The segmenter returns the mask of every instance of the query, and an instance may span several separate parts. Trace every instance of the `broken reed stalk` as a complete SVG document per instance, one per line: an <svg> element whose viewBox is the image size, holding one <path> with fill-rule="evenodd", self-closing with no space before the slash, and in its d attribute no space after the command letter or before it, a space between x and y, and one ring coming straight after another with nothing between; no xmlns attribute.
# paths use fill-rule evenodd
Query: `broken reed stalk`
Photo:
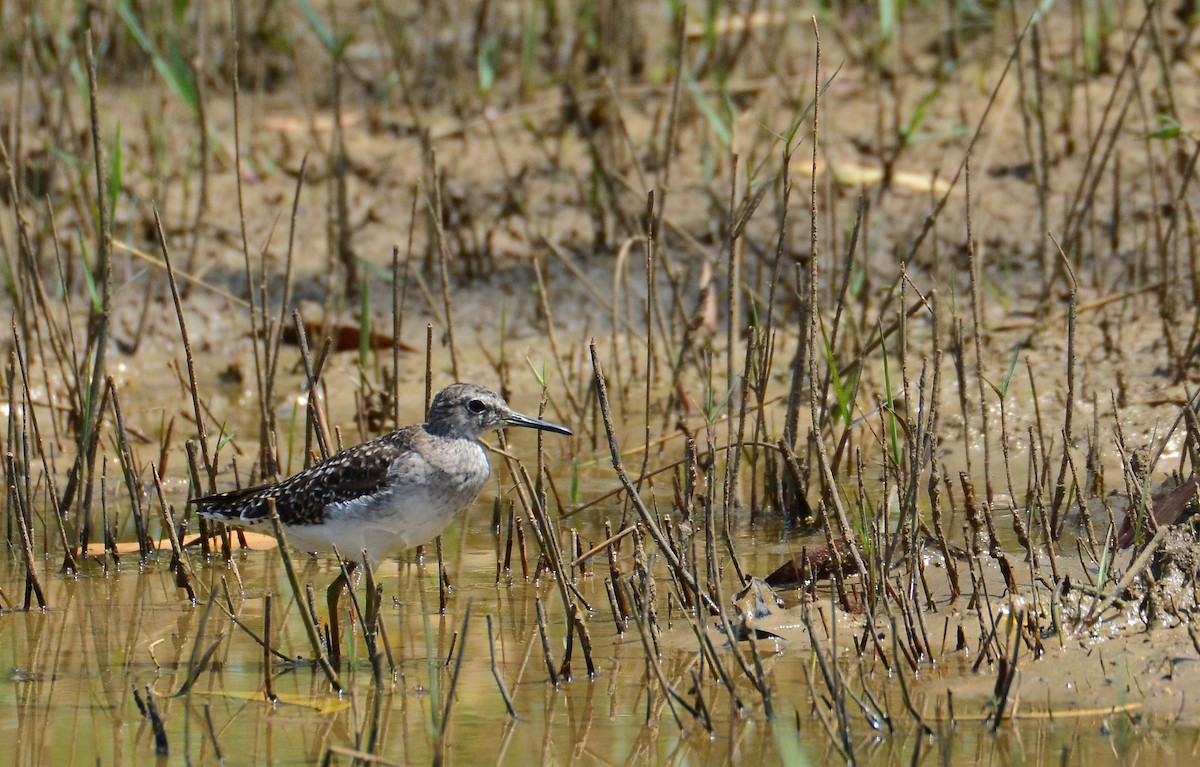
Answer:
<svg viewBox="0 0 1200 767"><path fill-rule="evenodd" d="M146 560L153 548L149 538L148 525L142 503L143 488L139 479L126 432L125 424L117 389L114 379L110 376L107 381L105 395L110 401L117 430L118 448L123 477L130 501L130 507L134 522L135 532L139 546L139 556L142 561Z"/></svg>
<svg viewBox="0 0 1200 767"><path fill-rule="evenodd" d="M277 456L273 452L270 436L272 424L272 407L267 382L271 365L270 352L271 337L267 325L266 287L265 282L259 284L262 295L261 305L256 305L255 284L248 241L242 179L242 162L240 142L240 116L239 45L237 19L235 14L231 28L232 104L235 183L242 255L247 288L251 346L253 354L259 421L260 455L264 482L278 472Z"/></svg>
<svg viewBox="0 0 1200 767"><path fill-rule="evenodd" d="M548 635L547 621L544 606L539 595L535 594L535 600L538 629L543 651L544 659L547 669L549 683L556 688L560 687L560 682L553 658Z"/></svg>
<svg viewBox="0 0 1200 767"><path fill-rule="evenodd" d="M1047 233L1057 249L1061 262L1069 280L1067 383L1063 432L1064 438L1063 453L1051 506L1050 521L1052 528L1051 537L1058 538L1059 514L1065 498L1066 488L1066 478L1072 442L1072 423L1074 410L1076 365L1076 347L1077 295L1078 286L1074 271L1065 253L1052 233Z"/></svg>
<svg viewBox="0 0 1200 767"><path fill-rule="evenodd" d="M443 536L439 534L435 539L435 548L437 567L439 594L439 613L443 614L447 611L448 595L450 585L447 570L445 564Z"/></svg>
<svg viewBox="0 0 1200 767"><path fill-rule="evenodd" d="M659 657L659 653L653 638L649 611L643 610L635 622L637 626L644 652L644 658L648 668L653 672L653 676L658 683L667 704L677 724L681 729L685 726L676 707L681 707L694 719L699 716L695 708L688 704L669 682L664 674ZM632 589L633 585L628 580L620 584L623 588Z"/></svg>
<svg viewBox="0 0 1200 767"><path fill-rule="evenodd" d="M263 396L267 404L268 423L265 432L260 435L260 450L262 461L261 479L265 482L279 477L280 467L277 442L278 438L274 400L274 386L283 334L283 328L287 321L291 298L294 262L294 248L298 208L305 177L308 155L306 151L298 170L289 221L289 232L283 285L278 320L271 325L271 331L264 345L267 360ZM266 279L265 273L262 277L262 286L265 291ZM264 296L263 311L267 309Z"/></svg>
<svg viewBox="0 0 1200 767"><path fill-rule="evenodd" d="M391 399L393 429L401 429L399 406L399 370L401 346L400 340L402 323L400 276L399 245L393 245L392 252L391 275L392 330L391 347L392 371L391 390L386 393L385 401ZM410 226L408 254L411 258L411 245L413 233ZM403 281L406 295L408 282L407 277ZM406 260L406 273L408 264Z"/></svg>
<svg viewBox="0 0 1200 767"><path fill-rule="evenodd" d="M95 282L101 286L101 307L97 313L93 304L91 320L88 324L87 348L93 353L92 368L86 397L80 404L83 426L79 434L78 451L67 480L61 503L63 512L70 508L81 481L85 482L83 507L85 515L91 501L96 452L102 420L100 408L96 407L106 369L106 355L112 304L113 282L111 263L112 242L110 201L106 197L108 186L104 148L100 135L97 93L96 65L90 24L85 34L85 48L88 82L90 125L97 192L96 208L100 226L96 265L93 271Z"/></svg>
<svg viewBox="0 0 1200 767"><path fill-rule="evenodd" d="M153 211L156 230L167 274L185 353L188 380L201 455L201 465L207 475L209 484L208 493L216 493L216 475L217 471L210 458L205 420L200 401L193 354L180 296L159 212L155 204Z"/></svg>
<svg viewBox="0 0 1200 767"><path fill-rule="evenodd" d="M822 652L816 633L812 624L810 607L806 604L801 611L801 618L812 640L813 656L830 696L828 705L832 709L837 721L838 747L843 753L848 764L856 764L852 731L848 712L845 703L848 691L836 663L831 661L837 657L837 623L836 616L826 629L826 633L830 640L829 653ZM836 612L838 606L831 600L831 608Z"/></svg>
<svg viewBox="0 0 1200 767"><path fill-rule="evenodd" d="M100 484L101 525L102 529L102 555L104 572L107 576L109 569L109 557L111 557L113 565L119 565L119 554L116 548L116 536L115 531L117 527L115 516L110 527L109 522L106 491L107 475L107 467L102 465L101 469ZM79 547L81 551L87 552L89 543L82 530L79 542Z"/></svg>
<svg viewBox="0 0 1200 767"><path fill-rule="evenodd" d="M217 590L212 588L200 617L200 622L195 635L186 668L186 674L185 679L180 688L172 697L180 697L188 695L195 681L207 666L213 655L225 638L225 632L219 632L217 636L204 652L200 653L200 644L206 629L217 594Z"/></svg>
<svg viewBox="0 0 1200 767"><path fill-rule="evenodd" d="M594 373L598 398L606 435L614 468L645 528L649 531L672 570L680 587L685 586L714 614L720 612L721 608L706 591L702 590L693 578L691 572L686 568L658 525L653 514L646 506L624 467L614 427L605 377L597 355L595 340L591 339L589 343L590 356Z"/></svg>
<svg viewBox="0 0 1200 767"><path fill-rule="evenodd" d="M1040 24L1036 23L1031 26L1030 32L1035 98L1037 107L1034 111L1037 129L1037 157L1035 162L1036 178L1038 192L1039 232L1049 231L1049 223L1048 200L1050 192L1049 172L1051 167L1051 160L1048 147L1045 115L1047 111L1046 107L1040 31ZM1043 292L1049 291L1052 272L1044 241L1041 241L1038 250L1041 271Z"/></svg>
<svg viewBox="0 0 1200 767"><path fill-rule="evenodd" d="M496 552L496 586L500 584L502 576L511 576L511 558L513 542L513 522L514 506L511 501L506 505L499 495L494 500L494 508ZM503 510L507 507L508 511L507 515L506 536L502 528Z"/></svg>
<svg viewBox="0 0 1200 767"><path fill-rule="evenodd" d="M341 38L334 46L324 46L330 54L331 91L333 126L327 161L331 167L330 181L332 198L329 225L331 230L332 248L335 252L344 274L343 296L351 297L366 285L368 278L365 274L361 275L353 247L353 227L350 220L348 182L348 172L351 166L345 140L345 123L343 119L343 92L346 67L346 48L350 37L335 27L332 32L336 39ZM325 319L330 319L327 312Z"/></svg>
<svg viewBox="0 0 1200 767"><path fill-rule="evenodd" d="M332 687L339 692L346 691L337 672L332 666L325 652L310 608L305 607L306 601L291 559L284 529L278 515L274 498L267 498L268 514L274 533L279 544L279 551L290 586L302 617L311 648L318 663Z"/></svg>
<svg viewBox="0 0 1200 767"><path fill-rule="evenodd" d="M366 621L364 625L364 631L377 635L378 645L382 645L382 657L386 658L390 670L394 672L395 662L386 625L381 613L383 586L375 581L375 568L366 551L363 549L364 575L367 597ZM379 660L380 654L377 650L371 660L376 684L382 687L382 667Z"/></svg>
<svg viewBox="0 0 1200 767"><path fill-rule="evenodd" d="M300 309L296 307L292 312L292 318L297 334L308 386L307 406L308 410L308 427L311 433L315 435L322 459L332 454L330 447L332 443L324 410L321 406L319 386L320 380L320 362L314 365L311 355L306 332Z"/></svg>
<svg viewBox="0 0 1200 767"><path fill-rule="evenodd" d="M438 261L443 309L446 325L445 329L447 343L450 353L452 373L454 380L460 380L456 346L454 337L450 293L450 283L448 263L450 255L444 229L443 193L441 175L436 166L436 158L431 155L430 169L433 187L433 196L428 196L426 201L432 218L438 255Z"/></svg>
<svg viewBox="0 0 1200 767"><path fill-rule="evenodd" d="M539 299L552 359L554 360L573 418L570 420L577 420L582 417L582 407L578 401L570 384L571 378L564 367L563 359L557 339L549 295L540 259L533 255L531 262L538 287L537 295Z"/></svg>
<svg viewBox="0 0 1200 767"><path fill-rule="evenodd" d="M39 608L44 609L48 606L37 570L37 563L32 544L32 534L29 527L29 514L27 506L18 485L15 458L11 451L5 455L9 495L16 518L26 569L24 609L29 610L31 606L31 596L36 597Z"/></svg>
<svg viewBox="0 0 1200 767"><path fill-rule="evenodd" d="M569 620L568 645L559 676L570 677L571 639L578 634L583 649L589 678L595 678L596 671L591 652L590 640L580 612L572 593L578 594L571 581L554 526L546 513L543 496L537 492L525 468L507 452L507 445L503 433L500 433L501 445L519 501L531 520L535 534L550 567L554 573L564 610Z"/></svg>
<svg viewBox="0 0 1200 767"><path fill-rule="evenodd" d="M176 584L187 592L189 602L196 603L196 595L191 584L191 572L190 567L181 547L171 512L165 501L160 478L155 467L152 463L150 467L153 481L158 499L164 527L168 537L172 554L171 566L176 575Z"/></svg>
<svg viewBox="0 0 1200 767"><path fill-rule="evenodd" d="M398 296L396 290L399 278L398 247L393 249L392 295L393 303L393 335L392 339L393 385L392 393L394 428L400 428L399 395L399 362L404 311L407 300L409 285L411 281L411 264L413 256L413 240L416 227L416 218L418 203L418 190L414 185L410 208L410 221L407 238L406 252L403 271L403 285ZM420 280L419 276L415 279Z"/></svg>
<svg viewBox="0 0 1200 767"><path fill-rule="evenodd" d="M465 609L462 628L458 636L459 647L454 659L454 667L452 671L443 709L439 724L435 746L434 765L441 765L445 759L446 737L455 699L455 694L460 675L464 655L466 651L466 641L471 619L472 599L468 599Z"/></svg>
<svg viewBox="0 0 1200 767"><path fill-rule="evenodd" d="M26 406L32 438L38 445L38 452L46 482L50 505L63 548L63 560L62 571L66 573L74 573L79 570L75 560L76 550L70 541L65 527L64 512L59 503L54 477L47 455L46 445L41 435L29 382L28 372L22 350L22 339L15 315L12 319L13 347L21 377L23 395ZM10 392L10 407L12 397Z"/></svg>
<svg viewBox="0 0 1200 767"><path fill-rule="evenodd" d="M170 752L168 739L163 719L159 713L149 686L144 688L145 694L144 702L136 687L133 692L136 703L142 716L150 721L155 739L155 752L158 757L168 757Z"/></svg>
<svg viewBox="0 0 1200 767"><path fill-rule="evenodd" d="M225 597L224 603L217 603L230 621L257 644L277 660L286 664L295 666L296 660L273 648L267 638L259 636L235 614L229 592L228 586L223 576L222 581Z"/></svg>
<svg viewBox="0 0 1200 767"><path fill-rule="evenodd" d="M485 616L488 635L489 650L491 671L507 710L508 715L515 719L519 719L509 692L499 669L496 656L495 642L492 624L492 616L489 614Z"/></svg>
<svg viewBox="0 0 1200 767"><path fill-rule="evenodd" d="M274 704L278 702L278 698L275 692L274 687L272 668L272 650L271 646L272 628L271 623L272 595L269 591L264 598L264 619L262 648L263 652L264 692L266 700Z"/></svg>
<svg viewBox="0 0 1200 767"><path fill-rule="evenodd" d="M856 215L842 268L842 272L831 330L829 334L829 349L835 353L846 305L846 298L850 285L858 242L868 209L868 197L863 193L859 198ZM823 399L828 400L834 371L831 367L825 374L821 390ZM839 461L835 456L835 471Z"/></svg>
<svg viewBox="0 0 1200 767"><path fill-rule="evenodd" d="M964 162L965 174L965 194L966 228L971 304L972 337L974 352L975 375L979 397L979 411L983 448L983 469L986 503L990 513L994 496L991 479L990 458L989 422L986 389L987 380L983 374L982 351L982 343L983 323L980 284L980 269L979 258L974 243L971 189L971 169L969 153Z"/></svg>
<svg viewBox="0 0 1200 767"><path fill-rule="evenodd" d="M750 388L748 384L755 358L757 339L754 326L747 328L744 364L737 384L730 384L727 439L730 449L727 454L723 483L722 500L725 541L740 584L744 587L748 582L737 558L732 541L730 525L731 514L740 504L738 490L740 465L744 444L746 419ZM735 385L739 395L736 419L732 412ZM733 355L730 348L728 356L732 359ZM751 451L756 455L758 450Z"/></svg>

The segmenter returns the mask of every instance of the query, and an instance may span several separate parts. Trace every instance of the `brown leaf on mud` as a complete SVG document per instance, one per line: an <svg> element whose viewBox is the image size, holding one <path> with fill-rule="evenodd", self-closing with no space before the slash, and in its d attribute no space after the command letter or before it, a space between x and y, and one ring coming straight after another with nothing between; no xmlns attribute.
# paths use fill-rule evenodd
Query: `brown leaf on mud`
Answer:
<svg viewBox="0 0 1200 767"><path fill-rule="evenodd" d="M828 168L822 163L818 163L816 170L818 176L823 174L828 170L832 172L835 182L843 186L854 188L873 185L883 182L886 177L885 169L880 166L846 163L830 164ZM919 192L924 192L942 195L950 191L951 187L949 181L928 173L894 170L891 175L890 181L893 186ZM801 163L795 167L800 174L807 176L813 176L812 166Z"/></svg>
<svg viewBox="0 0 1200 767"><path fill-rule="evenodd" d="M334 127L334 116L329 114L320 114L310 118L288 115L268 115L263 120L263 126L268 130L290 133L296 133L308 131L328 132ZM355 126L364 119L366 113L359 111L345 113L341 115L342 128Z"/></svg>
<svg viewBox="0 0 1200 767"><path fill-rule="evenodd" d="M1154 520L1155 527L1174 524L1192 515L1197 509L1196 501L1198 486L1197 478L1193 477L1171 491L1152 505L1149 516ZM1123 549L1133 545L1136 534L1135 525L1137 515L1135 509L1131 509L1126 514L1117 537L1117 545Z"/></svg>
<svg viewBox="0 0 1200 767"><path fill-rule="evenodd" d="M685 34L689 40L695 40L703 38L709 34L720 35L743 32L748 30L782 26L788 22L789 18L786 13L757 10L746 15L734 13L725 14L706 23L688 20L685 27Z"/></svg>
<svg viewBox="0 0 1200 767"><path fill-rule="evenodd" d="M766 583L775 588L793 587L813 581L826 579L832 577L840 564L841 575L846 576L856 572L856 565L848 542L844 539L835 539L832 551L829 544L821 544L811 547L804 547L799 555L785 563L765 578Z"/></svg>
<svg viewBox="0 0 1200 767"><path fill-rule="evenodd" d="M328 334L333 340L333 352L359 350L362 338L362 332L360 326L348 323L334 324ZM368 339L368 349L388 349L392 348L392 335L383 333L371 332ZM323 337L327 334L323 323L304 321L304 328L310 344L316 339ZM289 324L284 327L282 334L282 341L290 345L299 345L299 337L294 326ZM416 348L400 341L399 346L401 351L408 353L417 352Z"/></svg>

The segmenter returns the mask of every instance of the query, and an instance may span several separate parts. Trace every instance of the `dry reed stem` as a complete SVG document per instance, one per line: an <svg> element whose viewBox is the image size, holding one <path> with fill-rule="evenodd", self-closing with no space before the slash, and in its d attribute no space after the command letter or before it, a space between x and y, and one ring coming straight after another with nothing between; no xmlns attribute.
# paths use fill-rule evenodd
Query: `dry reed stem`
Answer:
<svg viewBox="0 0 1200 767"><path fill-rule="evenodd" d="M687 569L683 567L678 556L663 534L650 510L646 507L624 467L621 457L611 413L604 374L597 355L594 338L589 343L589 347L602 417L614 468L643 524L653 537L661 552L667 560L679 583L688 587L703 601L708 609L720 612L720 608L707 593L701 590Z"/></svg>
<svg viewBox="0 0 1200 767"><path fill-rule="evenodd" d="M33 548L32 535L29 526L29 511L15 478L19 476L16 471L14 454L9 451L6 455L6 465L8 480L9 497L13 505L26 569L24 608L27 612L31 608L30 595L36 597L40 609L46 609L48 605L39 577L37 563Z"/></svg>
<svg viewBox="0 0 1200 767"><path fill-rule="evenodd" d="M187 592L189 601L195 604L197 600L196 595L191 583L191 569L188 561L183 552L176 529L174 519L170 509L167 505L163 493L161 480L156 469L152 463L150 469L158 500L163 524L169 541L172 554L171 566L176 572L176 584Z"/></svg>
<svg viewBox="0 0 1200 767"><path fill-rule="evenodd" d="M330 684L336 691L341 692L346 690L339 677L338 673L330 663L322 645L313 616L310 598L307 600L308 608L301 607L300 611L308 638L317 663L321 668ZM297 604L302 605L306 604L289 552L285 532L276 510L274 498L267 498L268 514L275 535L279 542L279 551L287 577Z"/></svg>
<svg viewBox="0 0 1200 767"><path fill-rule="evenodd" d="M195 364L179 291L171 264L169 251L157 207L153 211L157 235L162 253L180 330L181 339L183 344L188 375L188 383L191 396L203 469L207 473L209 493L215 493L217 468L210 459L205 422L202 412L195 369Z"/></svg>

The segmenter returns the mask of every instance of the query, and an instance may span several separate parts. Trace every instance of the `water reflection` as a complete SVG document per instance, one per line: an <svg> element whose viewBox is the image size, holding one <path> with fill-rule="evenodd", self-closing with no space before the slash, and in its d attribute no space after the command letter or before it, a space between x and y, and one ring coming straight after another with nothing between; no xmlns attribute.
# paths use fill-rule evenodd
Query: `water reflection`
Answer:
<svg viewBox="0 0 1200 767"><path fill-rule="evenodd" d="M810 653L793 646L773 655L773 643L759 642L778 720L772 726L745 678L738 679L739 711L710 672L678 605L660 606L663 627L657 671L648 661L636 626L619 635L608 611L603 575L580 577L580 593L596 610L587 622L599 676L587 680L577 648L572 677L552 686L539 632L536 601L544 605L552 659L562 663L568 626L551 579L496 578L497 537L490 528L490 504L481 502L444 542L450 584L446 614L439 614L437 562L393 561L380 567L387 631L398 666L376 688L358 624L353 625L346 695L330 695L324 677L307 662L270 661L277 704L264 701L264 649L235 619L259 636L264 630L266 596L271 595L271 648L290 659L311 655L295 604L275 552L238 553L235 572L221 561L195 567L203 599L215 591L213 608L187 604L163 558L138 568L130 556L106 574L98 562L89 561L78 578L63 577L47 562L43 579L51 609L0 614L0 645L10 665L0 723L17 765L84 763L133 764L156 761L154 725L134 697L151 700L163 723L171 762L216 763L219 754L232 763L274 764L351 763L355 752L373 752L397 763L432 763L439 748L438 729L460 651L462 663L442 744L445 764L714 764L779 762L779 738L772 727L794 733L814 764L841 760L821 720L826 694ZM862 716L852 723L854 753L865 763L1039 763L1063 758L1134 761L1196 753L1197 732L1128 714L1006 722L995 735L970 714L982 710L987 694L954 699L957 727L945 723L947 685L971 669L946 664L909 680L915 703L935 731L923 736L904 713L895 685L880 666L861 680L892 718L897 731L873 730ZM746 569L759 573L779 557L754 554L759 544L783 533L760 527L738 536ZM302 559L301 581L321 585L335 574L329 559ZM6 590L18 594L24 570L14 558L0 572ZM495 665L519 717L510 718L495 678L486 617L490 615ZM603 528L578 519L584 542L603 540ZM732 668L734 663L723 638L716 640L720 661ZM854 680L859 666L842 657L842 674ZM473 613L464 643L461 630L468 602ZM183 694L190 670L203 667ZM682 702L704 716L689 716Z"/></svg>

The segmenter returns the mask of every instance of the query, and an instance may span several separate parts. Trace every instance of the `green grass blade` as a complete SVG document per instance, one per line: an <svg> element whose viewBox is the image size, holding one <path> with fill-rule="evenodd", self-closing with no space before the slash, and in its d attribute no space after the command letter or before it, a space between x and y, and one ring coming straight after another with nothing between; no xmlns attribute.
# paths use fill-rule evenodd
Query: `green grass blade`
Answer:
<svg viewBox="0 0 1200 767"><path fill-rule="evenodd" d="M93 311L99 313L103 311L103 304L99 295L89 261L87 246L81 232L79 238L81 253L81 261L85 283L92 303Z"/></svg>
<svg viewBox="0 0 1200 767"><path fill-rule="evenodd" d="M227 423L221 422L219 429L218 441L214 450L214 456L220 453L221 450L235 437L237 433L236 431L226 432Z"/></svg>
<svg viewBox="0 0 1200 767"><path fill-rule="evenodd" d="M186 63L174 42L171 43L171 61L165 59L145 32L129 4L129 0L122 0L117 6L118 14L135 40L145 53L151 56L154 68L163 80L194 113L198 110L198 100L195 84Z"/></svg>
<svg viewBox="0 0 1200 767"><path fill-rule="evenodd" d="M849 392L843 384L829 339L822 321L821 329L827 362L831 375L832 382L841 412L841 418L846 428L850 428L851 420L851 411L852 403Z"/></svg>
<svg viewBox="0 0 1200 767"><path fill-rule="evenodd" d="M120 192L122 179L123 163L121 143L121 127L119 121L116 130L116 134L110 158L109 178L108 201L111 210L115 215L115 208Z"/></svg>
<svg viewBox="0 0 1200 767"><path fill-rule="evenodd" d="M497 77L499 54L499 40L492 35L483 40L479 47L477 58L477 66L479 87L482 94L488 94L494 85Z"/></svg>
<svg viewBox="0 0 1200 767"><path fill-rule="evenodd" d="M879 25L881 42L885 45L891 43L895 34L895 25L898 14L900 4L898 0L879 0Z"/></svg>
<svg viewBox="0 0 1200 767"><path fill-rule="evenodd" d="M307 0L295 0L310 28L326 50L335 58L340 58L344 51L349 38L338 40L334 35L331 29L326 25Z"/></svg>
<svg viewBox="0 0 1200 767"><path fill-rule="evenodd" d="M925 120L933 103L940 94L942 84L939 82L922 98L908 123L901 128L900 136L904 144L909 144Z"/></svg>
<svg viewBox="0 0 1200 767"><path fill-rule="evenodd" d="M723 146L728 147L732 142L732 126L718 113L717 108L699 86L695 80L689 77L688 82L689 90L697 107L701 112Z"/></svg>
<svg viewBox="0 0 1200 767"><path fill-rule="evenodd" d="M1167 140L1176 138L1183 133L1183 128L1179 121L1169 114L1163 113L1158 113L1155 117L1156 121L1160 127L1156 130L1149 132L1143 136L1143 140Z"/></svg>
<svg viewBox="0 0 1200 767"><path fill-rule="evenodd" d="M999 389L998 393L1001 399L1005 398L1009 389L1021 351L1025 342L1019 342L1014 349L1008 370L1002 385Z"/></svg>
<svg viewBox="0 0 1200 767"><path fill-rule="evenodd" d="M580 474L578 461L573 458L571 466L571 480L569 496L569 502L572 507L578 503L579 495Z"/></svg>
<svg viewBox="0 0 1200 767"><path fill-rule="evenodd" d="M814 107L819 96L823 96L835 79L845 62L838 67L823 84L817 96L810 100L793 121L785 133L778 133L763 125L775 138L785 144L786 152L790 155L793 149L793 143L798 132L808 115Z"/></svg>
<svg viewBox="0 0 1200 767"><path fill-rule="evenodd" d="M538 383L540 388L544 391L547 387L546 380L546 370L544 362L540 370L536 367L531 359L527 355L525 360Z"/></svg>

